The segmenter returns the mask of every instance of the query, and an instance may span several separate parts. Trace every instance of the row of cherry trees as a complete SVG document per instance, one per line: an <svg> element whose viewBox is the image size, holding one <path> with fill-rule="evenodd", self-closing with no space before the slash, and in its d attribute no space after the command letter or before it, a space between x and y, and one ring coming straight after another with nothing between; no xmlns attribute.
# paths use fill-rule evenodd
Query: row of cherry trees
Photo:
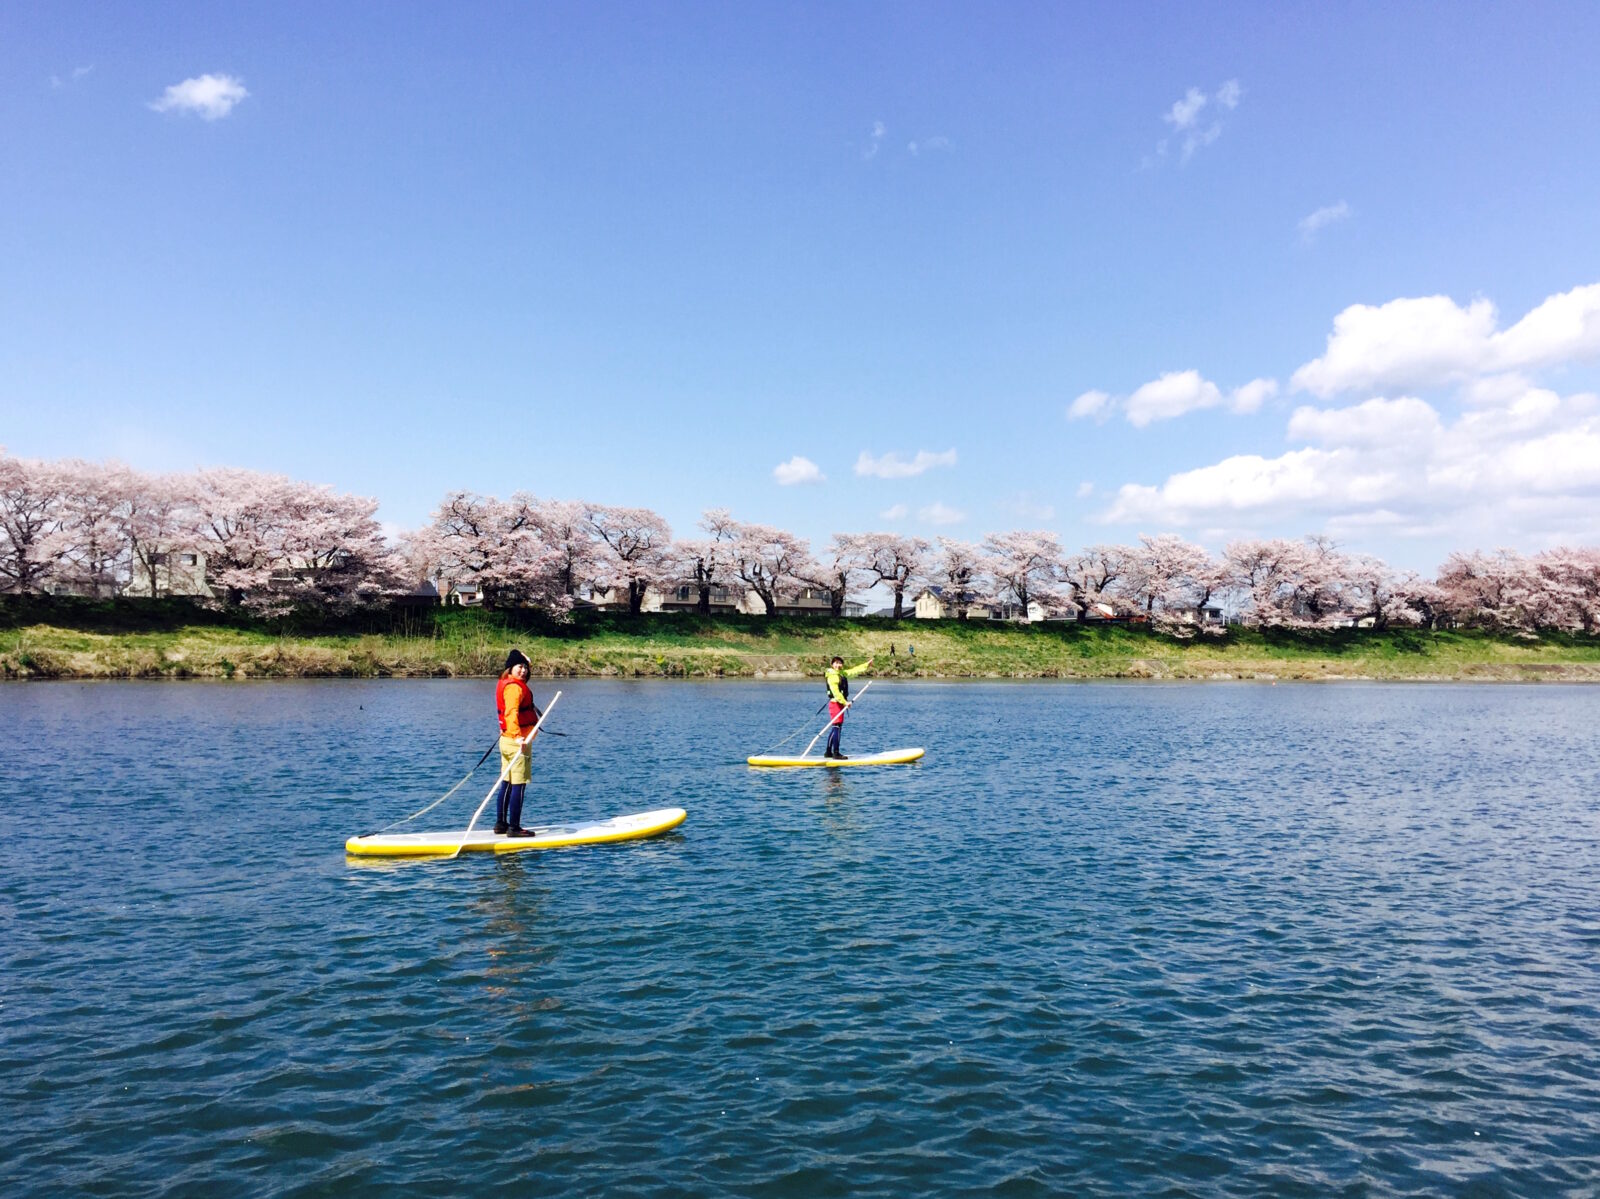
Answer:
<svg viewBox="0 0 1600 1199"><path fill-rule="evenodd" d="M946 610L962 619L992 604L1054 616L1139 615L1158 623L1189 622L1206 608L1224 608L1262 627L1320 627L1348 623L1481 626L1504 630L1600 631L1600 549L1563 549L1530 556L1509 553L1452 555L1436 580L1394 570L1374 557L1344 553L1324 537L1235 541L1219 557L1174 535L1140 538L1136 545L1103 544L1068 553L1051 532L1017 531L991 534L977 543L879 533L836 534L820 550L779 527L739 521L724 509L707 510L693 537L675 541L666 522L651 510L513 495L508 501L459 491L446 496L426 526L389 543L375 518L377 502L273 475L228 468L157 476L118 465L23 460L0 453L0 593L162 594L192 584L170 565L180 552L201 558L212 602L269 614L306 609L339 612L385 603L425 582L477 584L489 604L565 614L582 595L605 592L640 612L650 588L693 587L704 612L718 589L755 592L770 615L800 587L827 593L837 616L848 594L882 586L900 617L923 586L936 588Z"/></svg>
<svg viewBox="0 0 1600 1199"><path fill-rule="evenodd" d="M376 500L337 494L332 489L245 470L218 469L171 475L148 474L115 464L23 460L0 453L0 593L66 591L103 597L129 592L158 598L177 587L187 592L202 581L216 603L271 614L307 609L342 612L384 601L406 587L402 566L375 520ZM203 581L177 563L186 553L205 563Z"/></svg>

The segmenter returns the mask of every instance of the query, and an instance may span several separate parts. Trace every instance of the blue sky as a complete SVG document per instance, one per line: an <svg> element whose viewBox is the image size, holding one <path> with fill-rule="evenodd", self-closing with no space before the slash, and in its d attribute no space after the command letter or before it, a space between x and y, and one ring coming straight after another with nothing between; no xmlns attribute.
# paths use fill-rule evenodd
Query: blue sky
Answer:
<svg viewBox="0 0 1600 1199"><path fill-rule="evenodd" d="M393 526L416 526L451 487L653 506L684 536L710 505L811 536L879 528L974 538L997 528L1051 527L1071 546L1173 530L1217 548L1230 536L1321 531L1405 565L1433 567L1449 548L1600 540L1599 374L1600 178L1595 136L1600 6L988 6L920 4L684 5L12 6L0 22L0 444L26 457L118 458L148 470L227 464L282 472L377 497ZM161 101L168 89L209 75L245 92L223 116ZM825 479L783 485L774 470L801 457ZM857 473L885 460L914 464L919 473Z"/></svg>

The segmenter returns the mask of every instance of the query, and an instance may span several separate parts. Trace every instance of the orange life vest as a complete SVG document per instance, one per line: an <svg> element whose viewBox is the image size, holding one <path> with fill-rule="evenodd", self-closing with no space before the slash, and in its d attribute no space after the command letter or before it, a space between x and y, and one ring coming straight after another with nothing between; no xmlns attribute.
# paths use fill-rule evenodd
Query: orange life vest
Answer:
<svg viewBox="0 0 1600 1199"><path fill-rule="evenodd" d="M497 687L497 708L500 730L503 736L511 733L507 718L507 687L518 687L522 692L516 708L516 717L520 735L525 737L539 720L539 713L532 700L531 691L525 683L514 678L508 671L500 676Z"/></svg>

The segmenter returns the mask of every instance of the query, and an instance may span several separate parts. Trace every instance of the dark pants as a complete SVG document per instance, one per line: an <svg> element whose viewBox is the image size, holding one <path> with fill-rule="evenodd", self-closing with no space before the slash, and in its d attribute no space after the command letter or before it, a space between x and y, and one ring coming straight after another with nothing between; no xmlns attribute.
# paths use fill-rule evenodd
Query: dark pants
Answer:
<svg viewBox="0 0 1600 1199"><path fill-rule="evenodd" d="M520 827L520 820L524 800L525 784L513 784L502 780L497 798L496 825L505 824L512 828Z"/></svg>

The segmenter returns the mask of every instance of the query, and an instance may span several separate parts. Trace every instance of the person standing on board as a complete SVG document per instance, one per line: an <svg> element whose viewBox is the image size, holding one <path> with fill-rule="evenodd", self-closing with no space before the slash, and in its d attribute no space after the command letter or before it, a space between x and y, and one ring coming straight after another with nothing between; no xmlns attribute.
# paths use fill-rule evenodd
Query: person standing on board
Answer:
<svg viewBox="0 0 1600 1199"><path fill-rule="evenodd" d="M499 745L502 767L494 833L524 838L535 835L520 824L525 788L530 779L530 772L527 743L540 717L527 684L531 667L530 662L520 650L513 648L508 655L504 670L497 683L497 707L500 730Z"/></svg>
<svg viewBox="0 0 1600 1199"><path fill-rule="evenodd" d="M830 725L824 754L825 758L840 760L848 759L839 749L845 712L848 705L849 687L848 680L866 671L872 664L872 658L852 668L845 669L842 657L835 655L825 673L830 719Z"/></svg>

